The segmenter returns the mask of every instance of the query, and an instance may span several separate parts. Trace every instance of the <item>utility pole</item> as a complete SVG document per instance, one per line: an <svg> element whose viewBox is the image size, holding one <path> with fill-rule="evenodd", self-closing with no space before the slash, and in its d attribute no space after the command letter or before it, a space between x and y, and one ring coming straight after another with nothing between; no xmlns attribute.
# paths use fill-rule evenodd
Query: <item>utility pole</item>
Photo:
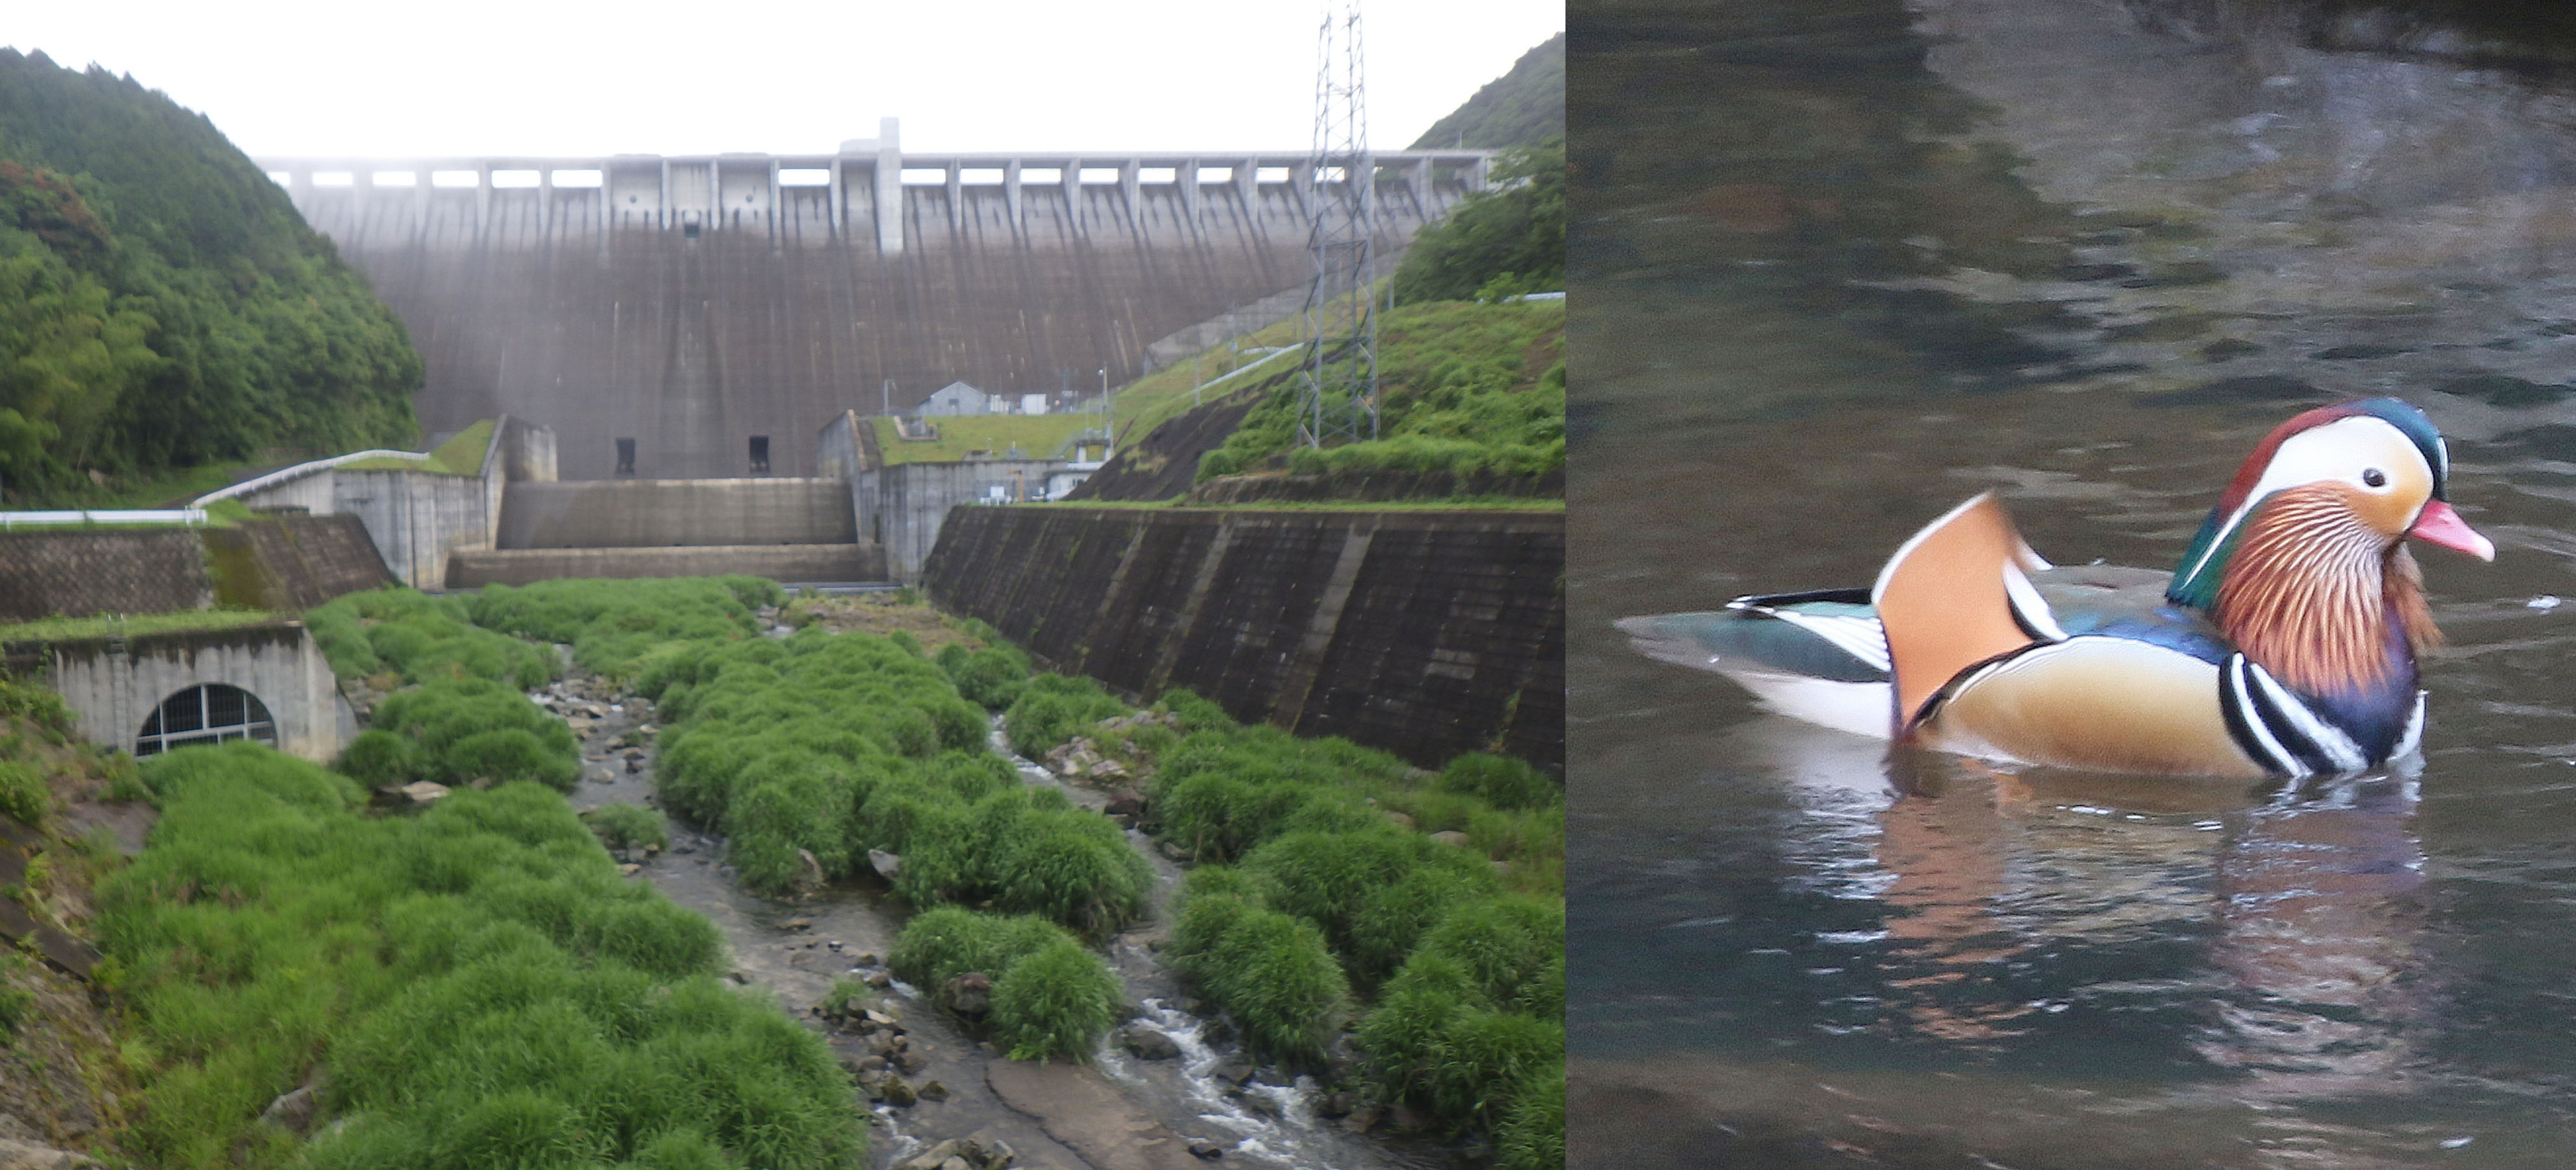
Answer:
<svg viewBox="0 0 2576 1170"><path fill-rule="evenodd" d="M1367 144L1360 0L1329 0L1320 28L1314 143L1307 170L1311 279L1305 304L1306 350L1299 409L1299 441L1308 447L1378 438L1379 416L1374 248L1377 224L1373 157ZM1340 182L1326 182L1337 169Z"/></svg>
<svg viewBox="0 0 2576 1170"><path fill-rule="evenodd" d="M893 384L893 379L887 379L883 381L881 390L882 402L882 413L888 416L892 416L891 405L891 391Z"/></svg>

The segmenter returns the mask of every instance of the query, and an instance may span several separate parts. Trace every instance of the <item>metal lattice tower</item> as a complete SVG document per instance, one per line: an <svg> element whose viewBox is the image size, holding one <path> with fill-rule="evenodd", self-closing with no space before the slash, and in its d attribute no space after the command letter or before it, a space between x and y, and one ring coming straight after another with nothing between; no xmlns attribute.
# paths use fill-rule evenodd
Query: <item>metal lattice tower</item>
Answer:
<svg viewBox="0 0 2576 1170"><path fill-rule="evenodd" d="M1313 151L1303 182L1310 219L1309 251L1313 272L1305 304L1306 352L1301 384L1299 442L1308 447L1378 437L1377 313L1373 293L1377 217L1373 158L1367 145L1360 0L1328 0L1320 28Z"/></svg>

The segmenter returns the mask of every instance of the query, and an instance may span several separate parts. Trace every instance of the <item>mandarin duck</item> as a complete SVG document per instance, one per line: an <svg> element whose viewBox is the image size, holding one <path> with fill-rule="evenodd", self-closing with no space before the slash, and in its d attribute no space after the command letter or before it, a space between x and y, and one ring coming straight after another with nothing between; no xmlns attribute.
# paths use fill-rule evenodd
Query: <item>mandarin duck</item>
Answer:
<svg viewBox="0 0 2576 1170"><path fill-rule="evenodd" d="M2246 459L2170 576L2127 568L2055 568L2030 549L1992 494L1980 494L1932 522L1898 548L1871 587L1737 598L1722 611L1628 618L1617 623L1649 657L1729 675L1777 711L1830 727L1970 756L2083 769L2244 777L2352 774L2416 752L2425 714L2416 658L2439 643L2407 536L2492 561L2494 550L2444 499L2449 456L2439 432L2416 407L2385 397L2310 409L2273 429Z"/></svg>

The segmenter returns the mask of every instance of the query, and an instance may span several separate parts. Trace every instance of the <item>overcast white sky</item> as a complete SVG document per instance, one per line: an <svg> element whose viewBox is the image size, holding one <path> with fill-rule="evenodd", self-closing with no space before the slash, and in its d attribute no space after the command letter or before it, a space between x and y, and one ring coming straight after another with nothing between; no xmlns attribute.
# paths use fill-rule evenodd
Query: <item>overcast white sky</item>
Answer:
<svg viewBox="0 0 2576 1170"><path fill-rule="evenodd" d="M914 151L1031 150L1299 149L1311 145L1320 0L1233 4L1227 0L994 0L960 3L798 0L689 6L577 4L556 0L443 0L435 5L358 0L147 0L141 3L16 4L0 26L8 44L76 68L97 62L205 114L248 154L381 156L559 155L831 152L842 139L874 137L879 116L901 117L903 146ZM1401 148L1564 24L1562 0L1366 0L1363 17L1372 146Z"/></svg>

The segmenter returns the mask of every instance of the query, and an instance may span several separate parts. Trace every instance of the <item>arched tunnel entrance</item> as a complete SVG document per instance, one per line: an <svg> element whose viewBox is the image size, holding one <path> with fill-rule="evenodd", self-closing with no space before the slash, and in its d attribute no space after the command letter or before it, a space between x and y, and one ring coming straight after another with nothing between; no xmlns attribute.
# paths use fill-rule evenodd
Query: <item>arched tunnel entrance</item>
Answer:
<svg viewBox="0 0 2576 1170"><path fill-rule="evenodd" d="M277 743L276 725L265 705L253 693L229 684L207 683L184 688L164 698L146 719L132 746L132 754L139 758L186 746L245 739L273 745Z"/></svg>

